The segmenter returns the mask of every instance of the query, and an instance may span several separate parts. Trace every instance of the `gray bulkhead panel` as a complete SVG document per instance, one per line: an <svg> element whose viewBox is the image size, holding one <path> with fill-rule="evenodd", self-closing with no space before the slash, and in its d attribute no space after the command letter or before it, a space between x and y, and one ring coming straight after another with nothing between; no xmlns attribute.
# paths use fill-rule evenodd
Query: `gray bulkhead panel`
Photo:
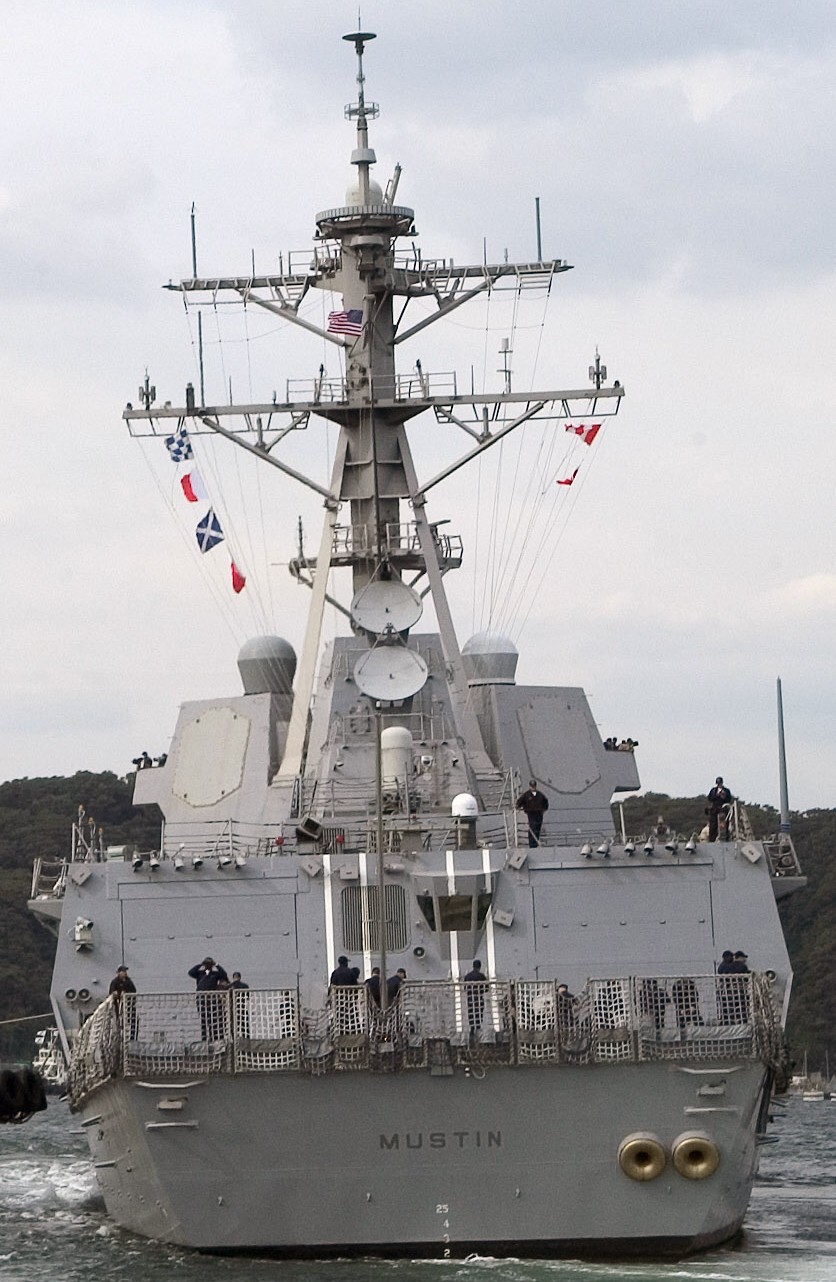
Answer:
<svg viewBox="0 0 836 1282"><path fill-rule="evenodd" d="M125 962L146 978L146 991L181 991L189 987L188 969L210 955L230 973L239 969L253 988L297 987L299 973L296 916L296 878L280 879L271 878L257 883L244 882L234 893L228 885L202 883L198 894L190 895L186 886L178 895L170 885L157 887L122 886L121 904Z"/></svg>
<svg viewBox="0 0 836 1282"><path fill-rule="evenodd" d="M551 801L543 839L560 839L563 843L589 835L601 838L614 835L610 805L613 792L638 789L640 785L633 752L606 752L583 690L576 687L539 687L515 685L472 686L470 692L489 754L500 768L517 770L524 785L533 776Z"/></svg>
<svg viewBox="0 0 836 1282"><path fill-rule="evenodd" d="M662 877L656 869L605 867L601 866L536 872L531 879L534 961L538 978L560 978L577 989L591 976L707 973L714 969L715 946L713 940L709 867L670 868Z"/></svg>
<svg viewBox="0 0 836 1282"><path fill-rule="evenodd" d="M287 730L285 701L273 694L266 693L187 703L182 705L165 766L137 771L133 804L158 803L169 823L234 819L255 822L277 820L280 797L267 787L277 769Z"/></svg>

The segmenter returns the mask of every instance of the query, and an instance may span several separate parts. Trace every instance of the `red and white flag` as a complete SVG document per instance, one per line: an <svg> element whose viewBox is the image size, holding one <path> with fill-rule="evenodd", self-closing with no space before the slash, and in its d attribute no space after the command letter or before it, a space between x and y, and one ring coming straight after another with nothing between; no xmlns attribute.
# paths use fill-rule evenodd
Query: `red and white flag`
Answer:
<svg viewBox="0 0 836 1282"><path fill-rule="evenodd" d="M588 426L581 424L576 425L570 424L566 425L565 430L578 436L588 445L592 444L601 427L601 423Z"/></svg>
<svg viewBox="0 0 836 1282"><path fill-rule="evenodd" d="M246 584L246 578L237 567L233 560L231 563L231 573L233 590L237 595L242 591Z"/></svg>
<svg viewBox="0 0 836 1282"><path fill-rule="evenodd" d="M577 467L569 478L563 479L558 479L556 483L559 485L571 486L578 473L578 469Z"/></svg>
<svg viewBox="0 0 836 1282"><path fill-rule="evenodd" d="M189 473L184 474L180 479L180 483L185 497L189 502L198 502L207 500L207 494L201 478L198 472L194 470Z"/></svg>

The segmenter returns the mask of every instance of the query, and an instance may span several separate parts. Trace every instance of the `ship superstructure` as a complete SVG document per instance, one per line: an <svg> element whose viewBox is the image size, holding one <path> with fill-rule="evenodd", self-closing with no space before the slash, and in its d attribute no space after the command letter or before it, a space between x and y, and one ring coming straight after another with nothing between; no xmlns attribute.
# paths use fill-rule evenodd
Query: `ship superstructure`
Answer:
<svg viewBox="0 0 836 1282"><path fill-rule="evenodd" d="M526 424L602 420L618 411L624 391L596 361L588 388L460 393L452 376L397 371L398 346L486 290L548 290L569 265L560 260L462 266L417 255L413 210L397 203L398 169L384 192L375 182L362 58L372 33L350 34L357 56L355 179L344 204L317 214L314 256L275 275L185 279L176 287L188 298L236 296L342 347L346 374L295 385L284 401L208 406L190 387L183 407L155 406L151 394L123 415L133 435L220 434L320 495L325 513L317 555L291 567L310 588L310 611L300 659L282 637L254 637L238 656L244 694L183 705L165 762L136 773L135 802L158 805L166 819L157 851L109 850L78 825L71 858L34 880L32 908L59 925L53 1000L71 1062L71 1102L81 1112L109 1214L133 1231L201 1248L317 1253L612 1252L679 1254L732 1237L742 1223L764 1133L791 973L774 901L800 880L788 836L767 847L736 826L725 843L615 833L611 797L639 788L634 750L603 743L581 688L516 684L516 646L497 632L479 633L459 648L444 581L462 562L461 540L428 510L438 484ZM407 422L425 412L469 436L466 453L431 476L419 478L407 436ZM322 483L282 459L281 442L294 424L325 419L340 427L331 476ZM205 954L243 971L250 989L195 994L185 975ZM550 802L538 842L515 802L531 778ZM753 973L718 976L716 965L729 940L745 940ZM314 325L301 305L315 288L338 297L331 329ZM343 954L367 977L380 969L379 1002L365 984L328 985ZM127 962L139 993L107 998L106 983L119 963ZM346 615L346 633L320 648L326 602ZM352 581L344 601L329 586L335 568ZM438 631L421 630L425 599L431 598ZM435 304L413 321L408 304L417 298ZM478 958L486 980L464 980Z"/></svg>

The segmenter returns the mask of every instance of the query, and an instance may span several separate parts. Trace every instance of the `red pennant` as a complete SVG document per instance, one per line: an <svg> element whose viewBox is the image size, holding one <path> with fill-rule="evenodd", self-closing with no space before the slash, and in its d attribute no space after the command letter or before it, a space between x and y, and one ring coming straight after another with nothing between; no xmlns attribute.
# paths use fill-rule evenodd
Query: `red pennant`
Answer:
<svg viewBox="0 0 836 1282"><path fill-rule="evenodd" d="M234 561L231 564L232 585L234 593L238 594L242 591L246 584L246 578L239 570Z"/></svg>
<svg viewBox="0 0 836 1282"><path fill-rule="evenodd" d="M581 437L586 445L591 445L601 428L601 423L587 427L582 424L577 425L567 424L564 430Z"/></svg>

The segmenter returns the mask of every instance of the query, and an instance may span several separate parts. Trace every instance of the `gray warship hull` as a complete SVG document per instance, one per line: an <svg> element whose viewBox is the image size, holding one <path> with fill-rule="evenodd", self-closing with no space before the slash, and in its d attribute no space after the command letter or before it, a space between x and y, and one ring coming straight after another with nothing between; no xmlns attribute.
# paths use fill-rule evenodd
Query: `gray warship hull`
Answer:
<svg viewBox="0 0 836 1282"><path fill-rule="evenodd" d="M745 1213L757 1162L754 1122L762 1097L764 1070L750 1065L731 1065L700 1078L659 1065L523 1070L449 1079L391 1075L369 1082L359 1075L274 1082L258 1076L209 1079L193 1086L111 1082L83 1110L107 1211L118 1224L144 1235L199 1248L320 1254L367 1253L422 1255L575 1253L681 1255L725 1240L737 1233ZM653 1182L626 1181L616 1158L624 1135L650 1129L670 1140L693 1127L695 1116L711 1119L711 1131L724 1156L712 1180L687 1180L674 1171ZM723 1113L696 1112L705 1101L700 1084L727 1081ZM158 1110L159 1099L185 1101L176 1126L151 1129L173 1114Z"/></svg>
<svg viewBox="0 0 836 1282"><path fill-rule="evenodd" d="M553 978L489 980L481 985L431 976L452 968L427 922L403 922L402 959L429 976L405 980L390 1008L381 1011L364 986L305 991L297 973L287 987L204 994L165 991L162 973L173 957L194 955L213 920L206 903L217 900L213 950L234 948L273 972L292 971L302 925L313 945L351 925L352 886L339 875L350 863L284 855L252 859L236 873L194 873L191 886L169 869L133 873L122 860L70 866L63 897L64 921L97 920L146 974L151 990L94 1005L75 1038L69 1090L86 1132L109 1215L132 1231L202 1249L274 1251L295 1254L623 1253L681 1255L734 1236L745 1214L782 1047L773 976L663 973L665 937L672 958L686 945L689 931L713 933L708 906L731 889L747 905L749 928L777 966L787 965L771 929L776 903L762 852L755 863L730 842L683 856L660 852L652 869L614 846L605 867L567 849L457 851L440 856L446 888L490 886L506 925L487 919L476 941L500 975L516 965L530 975L583 968L569 924L611 951L603 960L604 978L586 980L568 1009ZM65 929L56 972L87 992L96 985L97 950L76 951ZM675 934L658 934L656 966L630 975L643 951L638 912L669 915ZM426 885L433 859L428 853L389 872L393 883ZM619 945L611 921L610 879L619 883L620 913L634 925ZM534 956L535 926L546 936L565 902L562 930ZM612 954L622 948L620 975Z"/></svg>

